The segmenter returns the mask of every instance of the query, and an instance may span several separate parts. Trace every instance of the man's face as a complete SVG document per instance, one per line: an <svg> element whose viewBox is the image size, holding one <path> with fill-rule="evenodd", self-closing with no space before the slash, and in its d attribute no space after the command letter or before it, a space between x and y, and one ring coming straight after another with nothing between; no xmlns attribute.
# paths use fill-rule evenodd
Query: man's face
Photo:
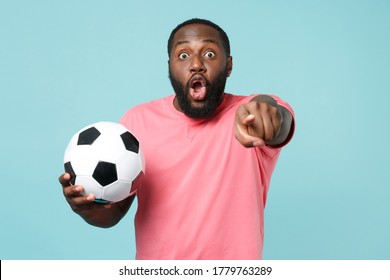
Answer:
<svg viewBox="0 0 390 280"><path fill-rule="evenodd" d="M179 29L174 36L169 62L169 75L171 82L176 94L174 101L174 105L177 110L181 111L191 118L208 118L212 116L223 99L226 80L232 69L232 58L227 56L222 44L218 31L213 28L203 24L190 24Z"/></svg>

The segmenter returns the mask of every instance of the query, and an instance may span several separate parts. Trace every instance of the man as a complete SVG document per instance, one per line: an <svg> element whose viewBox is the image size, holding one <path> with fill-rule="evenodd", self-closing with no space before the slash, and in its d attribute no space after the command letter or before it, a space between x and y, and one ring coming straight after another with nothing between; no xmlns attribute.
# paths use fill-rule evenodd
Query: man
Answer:
<svg viewBox="0 0 390 280"><path fill-rule="evenodd" d="M232 95L224 92L227 77L231 74L233 66L228 37L220 27L209 21L200 19L192 19L181 24L173 30L168 42L169 66L169 75L175 94L130 109L120 121L136 135L143 147L146 165L145 176L137 192L138 208L135 220L137 259L261 259L264 233L264 210L270 179L281 149L291 138L294 130L293 111L285 102L274 96L263 95L243 96ZM106 205L94 203L94 195L83 195L83 186L69 186L70 174L63 174L60 178L64 194L72 209L89 223L101 227L110 227L116 224L127 212L135 196L130 197L120 202Z"/></svg>

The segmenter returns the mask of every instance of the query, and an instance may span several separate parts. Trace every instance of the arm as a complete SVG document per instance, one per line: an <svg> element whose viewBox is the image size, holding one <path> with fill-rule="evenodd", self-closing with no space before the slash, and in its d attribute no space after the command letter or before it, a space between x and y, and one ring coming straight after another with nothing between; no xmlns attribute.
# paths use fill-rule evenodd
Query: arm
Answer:
<svg viewBox="0 0 390 280"><path fill-rule="evenodd" d="M83 218L89 224L99 227L107 228L116 225L124 216L128 211L134 199L135 195L131 196L124 200L113 204L102 204L94 202L95 198L92 194L82 195L84 190L82 186L75 185L73 186L68 182L71 178L70 174L66 173L59 176L59 181L63 188L64 195L72 210Z"/></svg>
<svg viewBox="0 0 390 280"><path fill-rule="evenodd" d="M287 109L282 106L278 105L276 101L270 96L266 95L257 95L248 103L240 105L236 111L235 126L235 137L244 147L253 147L265 145L278 147L284 144L291 132L293 121L292 115Z"/></svg>

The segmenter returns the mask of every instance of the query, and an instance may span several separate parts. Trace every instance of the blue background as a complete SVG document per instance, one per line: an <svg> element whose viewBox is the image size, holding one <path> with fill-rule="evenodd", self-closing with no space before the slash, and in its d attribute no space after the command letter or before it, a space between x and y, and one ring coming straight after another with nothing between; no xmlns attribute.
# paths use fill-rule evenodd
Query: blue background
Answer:
<svg viewBox="0 0 390 280"><path fill-rule="evenodd" d="M101 120L116 121L132 106L173 93L168 78L166 43L171 30L179 23L193 17L208 18L223 27L231 39L234 68L227 85L227 92L247 95L254 93L274 93L287 100L295 109L297 124L295 138L283 151L273 177L267 202L264 259L390 259L390 192L388 180L390 158L388 112L390 97L389 75L390 55L390 1L254 1L94 1L26 1L0 1L0 36L1 150L0 259L133 259L135 252L133 221L135 206L115 228L103 229L90 226L72 212L63 197L58 177L63 171L63 152L72 135L83 126Z"/></svg>

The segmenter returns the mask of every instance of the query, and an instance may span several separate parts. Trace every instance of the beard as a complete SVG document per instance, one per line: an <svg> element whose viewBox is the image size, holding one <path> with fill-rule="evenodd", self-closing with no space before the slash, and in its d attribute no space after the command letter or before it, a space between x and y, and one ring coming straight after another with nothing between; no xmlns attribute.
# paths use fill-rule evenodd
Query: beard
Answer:
<svg viewBox="0 0 390 280"><path fill-rule="evenodd" d="M169 78L176 95L177 100L179 104L180 108L184 114L191 118L198 119L206 119L212 117L223 100L225 87L228 74L227 68L219 73L215 80L211 82L206 79L206 96L201 105L197 106L193 106L187 96L188 96L190 90L190 86L189 81L183 86L174 76L169 67Z"/></svg>

